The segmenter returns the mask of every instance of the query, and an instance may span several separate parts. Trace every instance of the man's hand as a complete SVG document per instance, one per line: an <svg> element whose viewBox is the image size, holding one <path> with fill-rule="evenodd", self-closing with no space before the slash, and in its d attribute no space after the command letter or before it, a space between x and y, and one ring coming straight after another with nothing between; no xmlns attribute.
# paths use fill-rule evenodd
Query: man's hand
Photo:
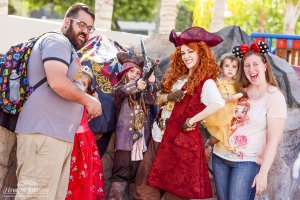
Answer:
<svg viewBox="0 0 300 200"><path fill-rule="evenodd" d="M87 111L90 116L90 118L94 118L100 116L102 113L102 107L100 101L96 98L87 94L86 95L87 99L87 103L85 104L86 108Z"/></svg>

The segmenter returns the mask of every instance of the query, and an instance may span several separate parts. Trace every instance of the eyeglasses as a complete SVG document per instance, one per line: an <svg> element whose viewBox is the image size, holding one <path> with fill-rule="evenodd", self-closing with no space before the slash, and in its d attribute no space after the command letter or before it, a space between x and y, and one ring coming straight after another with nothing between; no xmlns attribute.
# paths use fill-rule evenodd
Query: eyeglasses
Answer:
<svg viewBox="0 0 300 200"><path fill-rule="evenodd" d="M95 31L95 27L91 26L88 26L86 23L79 20L72 18L68 18L78 23L79 28L82 30L83 30L87 29L89 33L93 33Z"/></svg>

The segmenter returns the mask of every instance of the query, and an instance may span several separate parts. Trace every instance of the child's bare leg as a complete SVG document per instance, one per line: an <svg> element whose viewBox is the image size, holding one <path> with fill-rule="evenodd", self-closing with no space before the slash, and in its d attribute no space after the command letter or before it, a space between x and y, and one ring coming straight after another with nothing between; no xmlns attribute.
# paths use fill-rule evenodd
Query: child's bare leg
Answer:
<svg viewBox="0 0 300 200"><path fill-rule="evenodd" d="M218 142L219 140L213 136L210 136L210 145L212 146Z"/></svg>
<svg viewBox="0 0 300 200"><path fill-rule="evenodd" d="M211 157L212 153L212 149L214 144L216 144L219 140L216 138L212 136L210 136L210 137L205 143L205 154L207 157Z"/></svg>

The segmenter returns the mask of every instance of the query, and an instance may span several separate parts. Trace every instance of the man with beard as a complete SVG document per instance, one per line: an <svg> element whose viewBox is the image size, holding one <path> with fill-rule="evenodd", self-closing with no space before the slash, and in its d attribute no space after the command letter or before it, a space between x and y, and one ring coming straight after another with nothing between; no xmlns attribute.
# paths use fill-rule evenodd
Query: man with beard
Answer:
<svg viewBox="0 0 300 200"><path fill-rule="evenodd" d="M76 3L69 8L64 18L60 32L56 33L48 33L40 38L35 45L32 51L28 64L28 74L30 85L34 85L45 77L47 78L47 83L44 83L32 93L20 113L16 129L17 137L17 162L18 166L17 170L18 184L16 199L28 199L35 198L39 199L42 195L48 199L65 199L69 180L70 157L75 133L78 129L83 112L84 105L91 118L99 116L102 112L101 105L98 99L87 94L82 91L81 76L81 66L76 51L83 47L88 39L90 34L94 31L93 27L95 16L92 10L84 4L80 3Z"/></svg>

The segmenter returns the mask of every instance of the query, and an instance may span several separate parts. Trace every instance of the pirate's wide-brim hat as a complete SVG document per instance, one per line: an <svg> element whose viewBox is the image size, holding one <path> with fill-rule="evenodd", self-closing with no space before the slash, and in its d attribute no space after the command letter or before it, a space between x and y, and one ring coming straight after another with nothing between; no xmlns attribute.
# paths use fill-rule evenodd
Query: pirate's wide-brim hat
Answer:
<svg viewBox="0 0 300 200"><path fill-rule="evenodd" d="M204 29L200 27L191 27L182 32L178 37L174 29L171 32L169 36L169 41L173 43L175 46L175 47L190 43L194 42L198 42L202 41L206 43L209 47L213 47L217 45L223 41L223 39L219 36L217 34L208 32Z"/></svg>
<svg viewBox="0 0 300 200"><path fill-rule="evenodd" d="M139 56L138 56L135 54L130 53L126 52L119 52L117 55L118 62L122 64L122 69L117 75L117 77L118 81L122 79L123 75L125 74L131 69L135 67L139 68L142 72L143 64L144 66L144 61L143 57Z"/></svg>

